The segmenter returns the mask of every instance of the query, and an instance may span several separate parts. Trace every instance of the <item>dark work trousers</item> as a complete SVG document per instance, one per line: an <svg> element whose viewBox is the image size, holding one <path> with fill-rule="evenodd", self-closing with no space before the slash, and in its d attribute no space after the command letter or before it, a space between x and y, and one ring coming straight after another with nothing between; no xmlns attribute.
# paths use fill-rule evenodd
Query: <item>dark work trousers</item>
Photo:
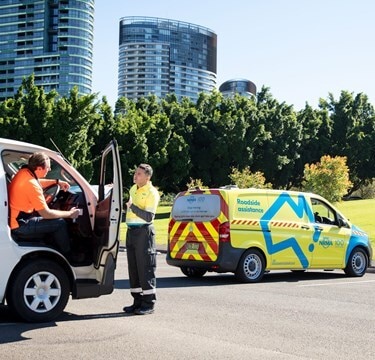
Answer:
<svg viewBox="0 0 375 360"><path fill-rule="evenodd" d="M62 254L67 255L71 250L69 234L67 229L67 225L64 219L60 218L56 219L45 219L41 217L33 217L26 220L18 220L19 226L17 229L12 230L12 234L16 236L20 236L31 240L41 238L46 242L57 248Z"/></svg>
<svg viewBox="0 0 375 360"><path fill-rule="evenodd" d="M156 276L155 278L156 262L155 233L153 224L140 227L128 227L126 238L126 243L128 267L130 287L130 292L134 299L134 305L137 307L153 307L156 300Z"/></svg>

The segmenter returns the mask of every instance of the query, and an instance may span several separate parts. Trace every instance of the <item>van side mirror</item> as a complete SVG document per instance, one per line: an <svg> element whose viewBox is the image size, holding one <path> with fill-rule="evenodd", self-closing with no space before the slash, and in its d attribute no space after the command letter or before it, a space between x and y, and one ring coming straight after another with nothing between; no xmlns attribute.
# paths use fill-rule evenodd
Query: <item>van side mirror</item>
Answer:
<svg viewBox="0 0 375 360"><path fill-rule="evenodd" d="M338 221L338 225L340 228L343 227L348 227L348 225L346 221L345 221L341 218L339 218Z"/></svg>

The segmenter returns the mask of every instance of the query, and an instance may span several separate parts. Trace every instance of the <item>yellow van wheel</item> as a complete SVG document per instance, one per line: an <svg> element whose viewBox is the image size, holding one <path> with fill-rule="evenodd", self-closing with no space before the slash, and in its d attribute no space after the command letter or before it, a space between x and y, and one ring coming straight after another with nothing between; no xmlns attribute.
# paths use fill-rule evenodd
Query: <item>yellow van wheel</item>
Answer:
<svg viewBox="0 0 375 360"><path fill-rule="evenodd" d="M365 252L362 248L357 247L352 250L352 251L349 257L347 265L345 269L344 270L345 274L352 277L360 277L364 275L367 269L369 261L368 260L367 254Z"/></svg>
<svg viewBox="0 0 375 360"><path fill-rule="evenodd" d="M238 280L242 282L249 283L259 282L262 278L264 274L265 270L265 261L264 257L258 250L254 249L250 249L245 252L241 258L236 271L235 275Z"/></svg>

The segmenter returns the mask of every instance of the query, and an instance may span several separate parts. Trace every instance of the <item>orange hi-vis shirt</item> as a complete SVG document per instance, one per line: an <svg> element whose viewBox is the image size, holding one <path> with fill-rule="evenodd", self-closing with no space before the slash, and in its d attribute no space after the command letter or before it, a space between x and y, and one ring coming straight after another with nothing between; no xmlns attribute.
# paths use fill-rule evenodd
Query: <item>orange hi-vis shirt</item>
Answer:
<svg viewBox="0 0 375 360"><path fill-rule="evenodd" d="M34 211L38 211L48 207L43 194L43 190L37 179L33 175L30 170L26 168L22 168L17 173L12 180L8 187L10 210L10 225L11 229L15 229L19 227L17 219L20 212L24 212L30 214Z"/></svg>

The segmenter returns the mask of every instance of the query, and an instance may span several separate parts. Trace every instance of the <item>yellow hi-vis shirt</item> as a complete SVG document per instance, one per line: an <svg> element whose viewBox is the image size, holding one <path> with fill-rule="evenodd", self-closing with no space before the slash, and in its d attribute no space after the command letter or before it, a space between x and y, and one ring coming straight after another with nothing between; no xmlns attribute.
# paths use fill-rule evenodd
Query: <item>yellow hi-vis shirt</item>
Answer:
<svg viewBox="0 0 375 360"><path fill-rule="evenodd" d="M136 206L142 210L155 214L156 212L160 197L157 189L153 186L151 181L139 189L135 183L130 189L129 193L132 199L132 203ZM137 216L131 209L127 209L126 220L127 225L138 225L149 224L145 220Z"/></svg>

